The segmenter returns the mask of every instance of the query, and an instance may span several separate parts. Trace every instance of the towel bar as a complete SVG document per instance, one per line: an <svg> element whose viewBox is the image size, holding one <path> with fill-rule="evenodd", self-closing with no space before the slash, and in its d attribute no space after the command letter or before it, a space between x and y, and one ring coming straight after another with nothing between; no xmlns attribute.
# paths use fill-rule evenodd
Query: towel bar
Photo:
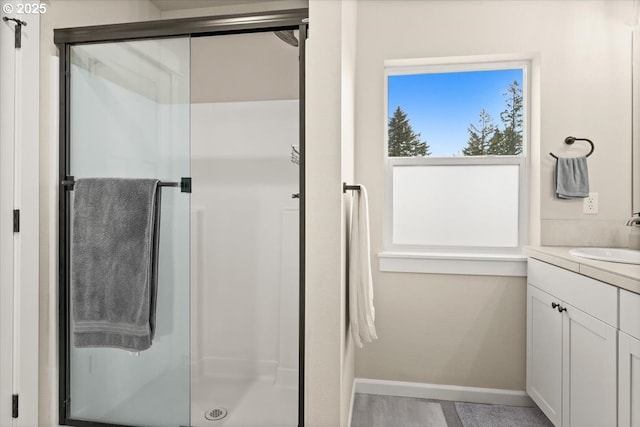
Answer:
<svg viewBox="0 0 640 427"><path fill-rule="evenodd" d="M571 136L567 136L564 141L566 144L571 145L577 140L582 141L586 141L591 145L591 149L587 155L586 153L586 157L588 157L593 153L595 148L593 142L590 140L586 138L578 138ZM549 154L554 158L558 160L558 156L550 152Z"/></svg>
<svg viewBox="0 0 640 427"><path fill-rule="evenodd" d="M345 193L349 190L358 191L360 191L360 185L348 185L345 183L343 183L343 193Z"/></svg>
<svg viewBox="0 0 640 427"><path fill-rule="evenodd" d="M181 192L188 193L192 193L192 181L191 177L182 177L180 182L165 182L161 181L159 184L160 187L179 187L181 190ZM69 176L61 181L61 185L65 187L69 191L73 190L73 186L75 185L75 181L74 176Z"/></svg>

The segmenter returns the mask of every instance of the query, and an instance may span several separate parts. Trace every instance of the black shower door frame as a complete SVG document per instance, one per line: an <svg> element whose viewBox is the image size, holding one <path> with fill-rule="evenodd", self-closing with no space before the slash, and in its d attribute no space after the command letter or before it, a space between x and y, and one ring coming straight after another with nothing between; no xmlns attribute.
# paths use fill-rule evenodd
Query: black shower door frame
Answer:
<svg viewBox="0 0 640 427"><path fill-rule="evenodd" d="M136 427L74 419L70 417L70 313L70 221L71 215L69 185L64 183L72 180L70 173L70 47L77 44L115 42L177 37L194 37L289 30L299 30L299 144L300 148L299 179L299 365L298 392L298 426L304 426L305 286L305 54L305 46L308 30L308 8L267 12L151 21L58 29L54 29L54 42L59 50L59 182L59 232L58 236L59 292L58 298L59 370L59 424L83 427Z"/></svg>

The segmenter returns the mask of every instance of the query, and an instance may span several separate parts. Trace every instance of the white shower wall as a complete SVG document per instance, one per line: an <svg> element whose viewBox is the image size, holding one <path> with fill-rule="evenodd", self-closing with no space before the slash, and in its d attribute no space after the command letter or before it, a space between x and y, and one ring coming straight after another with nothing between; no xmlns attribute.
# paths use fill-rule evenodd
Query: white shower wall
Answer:
<svg viewBox="0 0 640 427"><path fill-rule="evenodd" d="M290 161L291 145L298 145L298 100L278 100L274 101L209 103L193 104L191 110L192 174L193 178L191 243L192 253L191 299L192 377L221 377L261 379L292 387L297 385L298 337L298 218L298 199L291 198L298 190L298 166Z"/></svg>

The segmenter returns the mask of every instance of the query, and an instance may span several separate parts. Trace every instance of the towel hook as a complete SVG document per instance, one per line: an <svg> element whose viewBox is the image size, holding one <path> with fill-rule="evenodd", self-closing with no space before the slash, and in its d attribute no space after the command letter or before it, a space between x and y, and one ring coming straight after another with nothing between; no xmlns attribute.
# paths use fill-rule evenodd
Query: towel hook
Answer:
<svg viewBox="0 0 640 427"><path fill-rule="evenodd" d="M576 141L586 141L590 144L591 148L588 154L586 154L586 157L588 157L593 153L595 148L594 144L590 139L584 138L579 138L571 136L567 136L564 141L567 145L571 145ZM549 154L554 158L558 160L558 156L550 152Z"/></svg>

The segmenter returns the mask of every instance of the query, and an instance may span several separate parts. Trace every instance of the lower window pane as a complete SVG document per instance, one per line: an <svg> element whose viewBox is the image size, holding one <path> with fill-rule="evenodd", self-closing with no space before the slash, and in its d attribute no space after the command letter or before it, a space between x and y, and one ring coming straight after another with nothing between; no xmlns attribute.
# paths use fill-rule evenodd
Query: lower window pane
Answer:
<svg viewBox="0 0 640 427"><path fill-rule="evenodd" d="M519 201L519 165L439 165L401 166L395 165L393 169L393 244L456 247L518 247Z"/></svg>

